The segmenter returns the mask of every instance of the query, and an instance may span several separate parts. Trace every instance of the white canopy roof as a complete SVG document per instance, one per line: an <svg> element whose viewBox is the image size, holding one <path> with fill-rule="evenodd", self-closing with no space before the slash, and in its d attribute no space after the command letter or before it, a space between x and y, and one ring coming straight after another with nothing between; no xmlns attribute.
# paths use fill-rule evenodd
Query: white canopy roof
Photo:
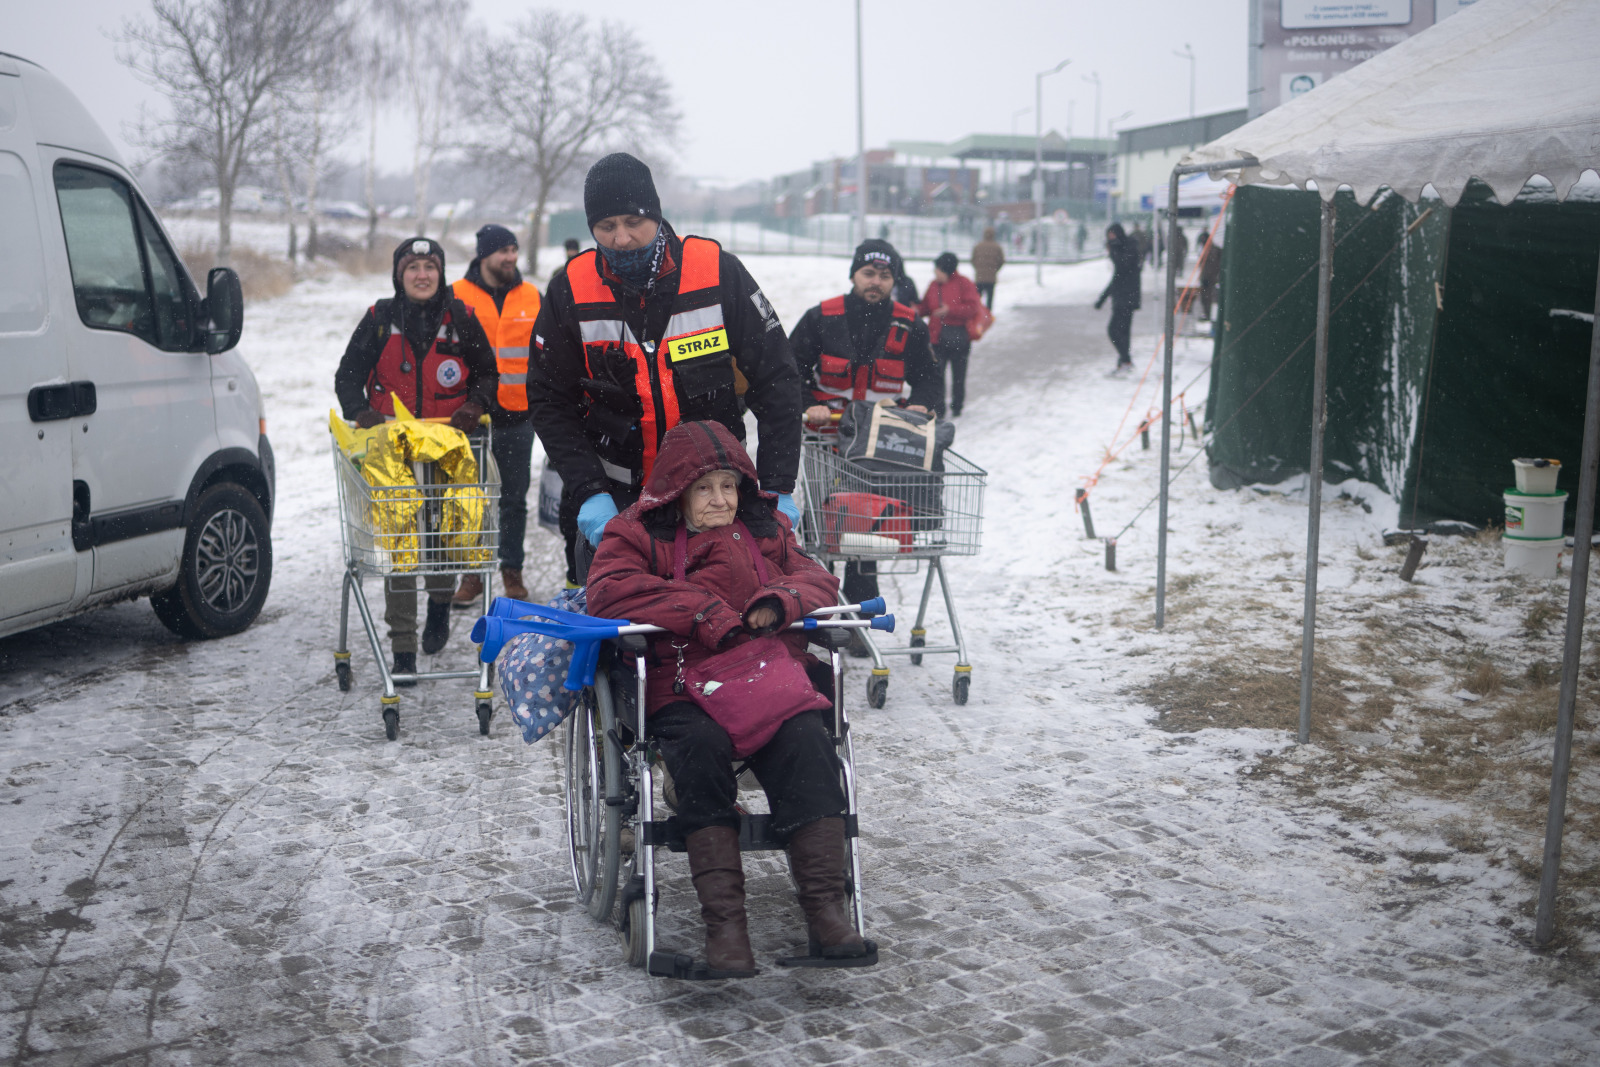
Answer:
<svg viewBox="0 0 1600 1067"><path fill-rule="evenodd" d="M1241 182L1303 185L1312 180L1328 198L1343 183L1364 203L1383 185L1414 202L1429 183L1452 206L1471 177L1489 183L1502 203L1509 202L1534 174L1549 180L1562 200L1586 169L1600 168L1600 0L1479 0L1476 4L1255 120L1184 156L1182 164L1208 164L1249 157L1260 166L1217 170Z"/></svg>

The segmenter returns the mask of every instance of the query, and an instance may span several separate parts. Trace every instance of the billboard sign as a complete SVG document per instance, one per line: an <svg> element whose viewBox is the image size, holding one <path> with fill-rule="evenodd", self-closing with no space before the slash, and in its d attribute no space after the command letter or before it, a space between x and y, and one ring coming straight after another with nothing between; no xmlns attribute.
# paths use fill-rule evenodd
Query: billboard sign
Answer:
<svg viewBox="0 0 1600 1067"><path fill-rule="evenodd" d="M1251 0L1251 25L1249 117L1253 119L1422 31L1474 2L1470 0Z"/></svg>

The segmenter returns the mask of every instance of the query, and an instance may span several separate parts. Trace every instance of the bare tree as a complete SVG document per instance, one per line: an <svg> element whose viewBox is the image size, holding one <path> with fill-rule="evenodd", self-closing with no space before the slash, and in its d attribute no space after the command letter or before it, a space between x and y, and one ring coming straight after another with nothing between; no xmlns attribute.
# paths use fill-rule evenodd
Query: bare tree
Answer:
<svg viewBox="0 0 1600 1067"><path fill-rule="evenodd" d="M399 26L394 4L389 0L362 0L362 26L353 43L354 60L366 112L368 142L364 168L363 193L368 215L366 248L369 253L375 249L378 212L376 197L377 137L379 112L386 93L393 84L398 64L389 28Z"/></svg>
<svg viewBox="0 0 1600 1067"><path fill-rule="evenodd" d="M330 148L349 131L350 121L347 107L358 71L355 61L354 20L350 7L341 5L316 42L317 55L300 80L274 91L272 99L272 154L289 224L290 260L296 259L296 200L304 195L307 227L306 258L313 259L318 255L319 190Z"/></svg>
<svg viewBox="0 0 1600 1067"><path fill-rule="evenodd" d="M520 196L533 195L534 207L528 242L529 274L537 273L542 221L553 190L572 175L578 165L608 150L641 148L671 140L679 120L666 79L658 73L659 66L627 28L607 21L592 29L585 17L540 8L516 25L508 35L483 43L458 79L466 115L473 128L468 154L484 173Z"/></svg>
<svg viewBox="0 0 1600 1067"><path fill-rule="evenodd" d="M204 163L215 179L219 195L217 263L227 264L231 256L231 220L235 188L246 171L261 158L269 138L267 116L269 95L303 77L316 51L314 46L337 0L151 0L151 17L129 20L120 35L122 61L167 98L171 114L142 131L145 146L168 158L186 158Z"/></svg>
<svg viewBox="0 0 1600 1067"><path fill-rule="evenodd" d="M432 171L441 151L449 145L447 127L454 113L454 80L469 12L468 0L391 0L400 32L400 73L406 87L413 120L413 168L414 202L418 234L425 234Z"/></svg>

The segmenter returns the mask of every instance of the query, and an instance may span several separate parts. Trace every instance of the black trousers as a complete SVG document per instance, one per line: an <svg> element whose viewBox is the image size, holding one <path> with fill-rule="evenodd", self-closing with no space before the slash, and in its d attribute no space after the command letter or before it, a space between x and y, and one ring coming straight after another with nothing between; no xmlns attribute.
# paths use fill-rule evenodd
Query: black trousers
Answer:
<svg viewBox="0 0 1600 1067"><path fill-rule="evenodd" d="M951 370L951 383L948 408L951 414L959 414L964 404L967 368L971 345L970 336L964 326L946 326L941 331L939 342L934 346L935 355L941 366L948 365Z"/></svg>
<svg viewBox="0 0 1600 1067"><path fill-rule="evenodd" d="M846 603L857 603L878 597L879 589L875 561L846 562L841 592Z"/></svg>
<svg viewBox="0 0 1600 1067"><path fill-rule="evenodd" d="M986 308L992 310L995 287L996 282L976 282L975 287L981 297L983 298Z"/></svg>
<svg viewBox="0 0 1600 1067"><path fill-rule="evenodd" d="M1132 318L1135 310L1133 305L1114 302L1107 332L1110 340L1118 354L1118 365L1131 364L1130 346Z"/></svg>
<svg viewBox="0 0 1600 1067"><path fill-rule="evenodd" d="M816 819L844 814L847 807L834 743L823 716L832 716L831 710L804 712L787 720L765 746L750 757L749 764L764 788L772 815L772 834L781 840ZM686 834L711 826L738 827L732 743L726 731L697 705L684 700L663 706L648 718L647 729L657 742L676 790L678 823ZM819 688L825 677L827 695L832 696L832 674L827 668L808 671Z"/></svg>
<svg viewBox="0 0 1600 1067"><path fill-rule="evenodd" d="M493 427L492 452L499 470L501 482L499 508L499 559L501 567L516 570L523 567L527 511L527 499L531 478L531 453L535 432L531 421Z"/></svg>

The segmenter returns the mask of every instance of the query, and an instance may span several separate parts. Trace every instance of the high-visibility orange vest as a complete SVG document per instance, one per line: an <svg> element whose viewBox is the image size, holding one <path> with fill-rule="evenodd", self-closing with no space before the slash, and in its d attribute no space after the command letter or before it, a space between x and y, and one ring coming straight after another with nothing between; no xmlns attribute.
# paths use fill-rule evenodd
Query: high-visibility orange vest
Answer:
<svg viewBox="0 0 1600 1067"><path fill-rule="evenodd" d="M566 272L571 285L590 379L600 378L604 350L620 346L634 367L636 391L642 410L640 426L643 440L643 481L650 476L661 438L682 420L672 366L697 358L732 351L722 311L720 287L720 244L706 238L684 237L679 287L663 337L658 342L634 336L611 289L601 277L598 251L590 249L568 262Z"/></svg>
<svg viewBox="0 0 1600 1067"><path fill-rule="evenodd" d="M541 306L541 297L536 287L526 281L506 293L503 308L497 308L492 295L479 286L463 278L452 285L455 296L473 309L496 355L499 380L497 399L500 407L508 411L526 411L528 406L526 387L530 344L536 319Z"/></svg>

